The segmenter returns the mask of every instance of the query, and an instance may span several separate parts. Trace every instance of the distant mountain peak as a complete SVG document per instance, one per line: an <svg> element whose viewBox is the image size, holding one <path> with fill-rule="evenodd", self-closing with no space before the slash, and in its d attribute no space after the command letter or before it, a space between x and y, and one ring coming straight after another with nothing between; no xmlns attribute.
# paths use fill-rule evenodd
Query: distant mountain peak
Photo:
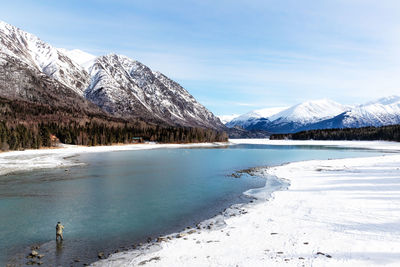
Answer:
<svg viewBox="0 0 400 267"><path fill-rule="evenodd" d="M217 116L221 121L224 125L225 124L240 116L241 115L236 114L232 114L230 115L219 115Z"/></svg>
<svg viewBox="0 0 400 267"><path fill-rule="evenodd" d="M270 117L270 121L278 120L278 118L281 122L286 121L286 122L295 121L302 124L306 123L315 122L319 120L337 115L347 110L349 107L343 105L331 100L327 99L320 99L316 100L312 100L300 103L278 113Z"/></svg>
<svg viewBox="0 0 400 267"><path fill-rule="evenodd" d="M287 107L273 107L269 108L266 108L254 110L234 118L226 124L228 127L232 127L239 126L243 128L245 128L254 121L261 118L266 119L268 120L269 118L277 113L281 112L283 110L287 109Z"/></svg>

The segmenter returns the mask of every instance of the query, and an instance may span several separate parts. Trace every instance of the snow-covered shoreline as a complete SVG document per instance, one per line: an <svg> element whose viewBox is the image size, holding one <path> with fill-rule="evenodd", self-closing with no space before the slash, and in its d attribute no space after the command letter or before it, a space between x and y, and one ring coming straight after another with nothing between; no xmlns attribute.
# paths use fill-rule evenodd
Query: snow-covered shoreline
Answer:
<svg viewBox="0 0 400 267"><path fill-rule="evenodd" d="M338 147L361 148L366 148L389 151L400 151L400 146L395 142L373 141L306 141L284 140L254 139L231 139L226 143L202 143L180 144L158 144L154 143L144 144L136 144L88 147L84 146L63 145L58 148L17 151L4 152L0 153L0 175L4 175L10 173L22 171L28 171L47 168L68 167L78 165L82 163L69 160L70 157L81 154L88 153L96 153L118 151L145 150L167 148L184 148L207 147L214 147L241 144L254 144L275 145L280 146L284 145L307 146L329 146Z"/></svg>
<svg viewBox="0 0 400 267"><path fill-rule="evenodd" d="M259 139L230 139L229 142L233 144L258 144L269 145L282 146L286 145L291 146L325 146L336 147L353 148L372 149L377 150L392 151L396 152L400 151L400 143L396 142L382 141L334 141L312 140L281 140Z"/></svg>
<svg viewBox="0 0 400 267"><path fill-rule="evenodd" d="M240 216L233 216L225 219L225 228L188 231L179 238L166 239L148 249L128 251L112 255L107 259L94 263L93 266L134 266L138 265L155 266L354 266L374 266L378 265L399 266L400 260L400 155L396 153L379 157L330 160L317 160L291 163L286 165L257 170L259 175L272 175L290 182L289 190L275 191L268 202L262 201L247 205ZM400 144L389 142L343 142L305 141L235 140L229 140L234 143L244 143L280 145L327 145L395 151L400 151Z"/></svg>
<svg viewBox="0 0 400 267"><path fill-rule="evenodd" d="M148 150L152 149L171 148L184 148L207 147L216 147L229 145L229 143L202 143L180 144L165 144L148 143L144 144L132 144L124 145L102 146L96 146L92 147L82 146L64 145L58 148L17 151L13 151L0 153L0 175L22 171L28 171L47 168L68 167L81 164L81 163L69 160L70 157L81 154L88 153L95 153L119 151Z"/></svg>

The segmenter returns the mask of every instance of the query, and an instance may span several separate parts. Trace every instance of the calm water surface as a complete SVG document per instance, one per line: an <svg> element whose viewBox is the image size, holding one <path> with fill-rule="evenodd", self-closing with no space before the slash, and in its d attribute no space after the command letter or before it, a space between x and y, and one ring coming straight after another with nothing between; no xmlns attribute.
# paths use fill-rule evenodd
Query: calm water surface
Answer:
<svg viewBox="0 0 400 267"><path fill-rule="evenodd" d="M74 264L81 267L84 262L95 262L98 251L111 252L122 246L130 246L147 238L177 231L216 214L232 204L248 201L241 193L251 188L262 187L265 183L264 178L244 176L238 180L228 176L235 171L251 167L270 166L300 160L338 158L364 156L374 156L383 154L375 151L321 147L292 146L244 145L238 145L223 148L164 149L136 151L112 152L79 155L73 159L87 164L83 166L73 167L66 169L55 169L21 173L0 177L0 265L4 266L6 262L27 262L17 257L26 256L31 244L41 244L41 251L46 255L43 259L46 265L54 266L58 265L69 266L74 259L78 258L82 261ZM65 240L61 246L57 246L55 240L55 223L60 220L65 226Z"/></svg>

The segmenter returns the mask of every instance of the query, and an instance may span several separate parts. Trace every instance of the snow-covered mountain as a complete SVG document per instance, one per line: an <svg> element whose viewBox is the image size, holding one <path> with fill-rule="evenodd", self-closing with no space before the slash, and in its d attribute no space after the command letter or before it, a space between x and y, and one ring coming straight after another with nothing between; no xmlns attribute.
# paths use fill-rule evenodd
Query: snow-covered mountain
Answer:
<svg viewBox="0 0 400 267"><path fill-rule="evenodd" d="M307 128L319 129L330 128L349 128L371 126L383 126L387 125L400 124L400 96L391 96L383 98L357 106L339 115L308 126Z"/></svg>
<svg viewBox="0 0 400 267"><path fill-rule="evenodd" d="M314 100L301 103L293 106L274 115L269 117L270 123L266 124L263 122L259 122L252 125L249 129L258 129L267 128L271 132L281 133L290 132L295 132L309 124L310 124L326 119L331 118L349 109L349 107L327 99L322 99L320 100Z"/></svg>
<svg viewBox="0 0 400 267"><path fill-rule="evenodd" d="M360 127L372 125L375 126L379 126L395 124L400 123L400 96L392 96L390 97L382 98L376 101L372 102L356 107L345 113L345 117L343 121L344 127Z"/></svg>
<svg viewBox="0 0 400 267"><path fill-rule="evenodd" d="M17 58L27 64L27 65L36 67L39 71L56 80L77 92L78 94L83 95L83 92L87 87L89 83L89 77L87 72L79 64L75 62L60 50L39 39L39 38L29 33L23 31L16 27L1 21L0 22L0 52L7 55Z"/></svg>
<svg viewBox="0 0 400 267"><path fill-rule="evenodd" d="M155 118L156 120L165 121L169 123L187 126L198 126L210 128L223 128L221 121L193 98L184 88L161 73L152 71L151 69L139 62L120 55L111 54L96 58L90 70L91 81L89 86L85 92L86 98L99 106L108 112L122 117L131 116L147 119Z"/></svg>
<svg viewBox="0 0 400 267"><path fill-rule="evenodd" d="M64 121L70 118L78 119L95 118L104 118L108 115L94 104L84 98L82 94L51 77L40 71L36 65L26 63L25 61L11 55L0 52L0 115L1 119L12 117L17 120L24 118L31 123L36 120L55 121Z"/></svg>
<svg viewBox="0 0 400 267"><path fill-rule="evenodd" d="M0 58L5 60L3 65L4 73L9 72L4 68L16 60L18 64L36 73L37 79L43 79L42 74L51 79L74 91L80 96L90 101L112 115L124 118L139 118L150 121L172 125L202 127L218 129L226 129L221 121L190 95L184 88L161 73L153 71L141 63L126 57L114 54L97 57L77 49L69 50L53 47L32 34L25 32L14 26L0 21ZM28 88L19 88L19 98L28 94ZM2 95L12 94L8 91Z"/></svg>
<svg viewBox="0 0 400 267"><path fill-rule="evenodd" d="M337 115L346 111L349 107L340 104L327 99L322 99L320 100L314 100L301 103L288 108L271 108L253 111L238 117L226 124L229 127L239 126L249 130L265 130L271 132L292 132L308 124L317 122Z"/></svg>
<svg viewBox="0 0 400 267"><path fill-rule="evenodd" d="M305 124L318 121L322 119L328 118L339 114L350 108L328 99L322 99L320 100L316 100L304 102L291 107L280 112L268 118L277 123L291 122L295 122L301 124Z"/></svg>
<svg viewBox="0 0 400 267"><path fill-rule="evenodd" d="M231 121L241 115L236 114L232 114L230 115L217 115L217 116L221 121L224 125L225 124Z"/></svg>
<svg viewBox="0 0 400 267"><path fill-rule="evenodd" d="M248 130L265 130L274 133L290 133L304 130L334 128L346 128L372 126L381 126L395 124L400 124L400 96L391 96L366 103L362 105L352 106L342 105L333 101L325 99L304 102L291 107L269 116L255 118L251 116L252 112L242 115L243 120L239 120L239 117L226 124L229 127L238 125Z"/></svg>
<svg viewBox="0 0 400 267"><path fill-rule="evenodd" d="M272 108L267 108L255 110L249 112L239 116L237 116L228 122L227 121L226 126L231 127L239 126L243 128L246 128L257 120L262 118L267 119L271 116L272 116L288 108L286 107L274 107Z"/></svg>

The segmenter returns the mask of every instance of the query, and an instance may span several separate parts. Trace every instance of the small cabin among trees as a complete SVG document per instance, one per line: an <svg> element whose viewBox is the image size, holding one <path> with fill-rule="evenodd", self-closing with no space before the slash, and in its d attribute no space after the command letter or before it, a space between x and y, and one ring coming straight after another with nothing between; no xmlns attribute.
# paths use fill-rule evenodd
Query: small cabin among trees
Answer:
<svg viewBox="0 0 400 267"><path fill-rule="evenodd" d="M50 139L51 145L52 147L57 146L60 144L60 141L54 134L50 134Z"/></svg>
<svg viewBox="0 0 400 267"><path fill-rule="evenodd" d="M142 137L132 137L131 142L135 144L138 143L144 143L144 141Z"/></svg>

